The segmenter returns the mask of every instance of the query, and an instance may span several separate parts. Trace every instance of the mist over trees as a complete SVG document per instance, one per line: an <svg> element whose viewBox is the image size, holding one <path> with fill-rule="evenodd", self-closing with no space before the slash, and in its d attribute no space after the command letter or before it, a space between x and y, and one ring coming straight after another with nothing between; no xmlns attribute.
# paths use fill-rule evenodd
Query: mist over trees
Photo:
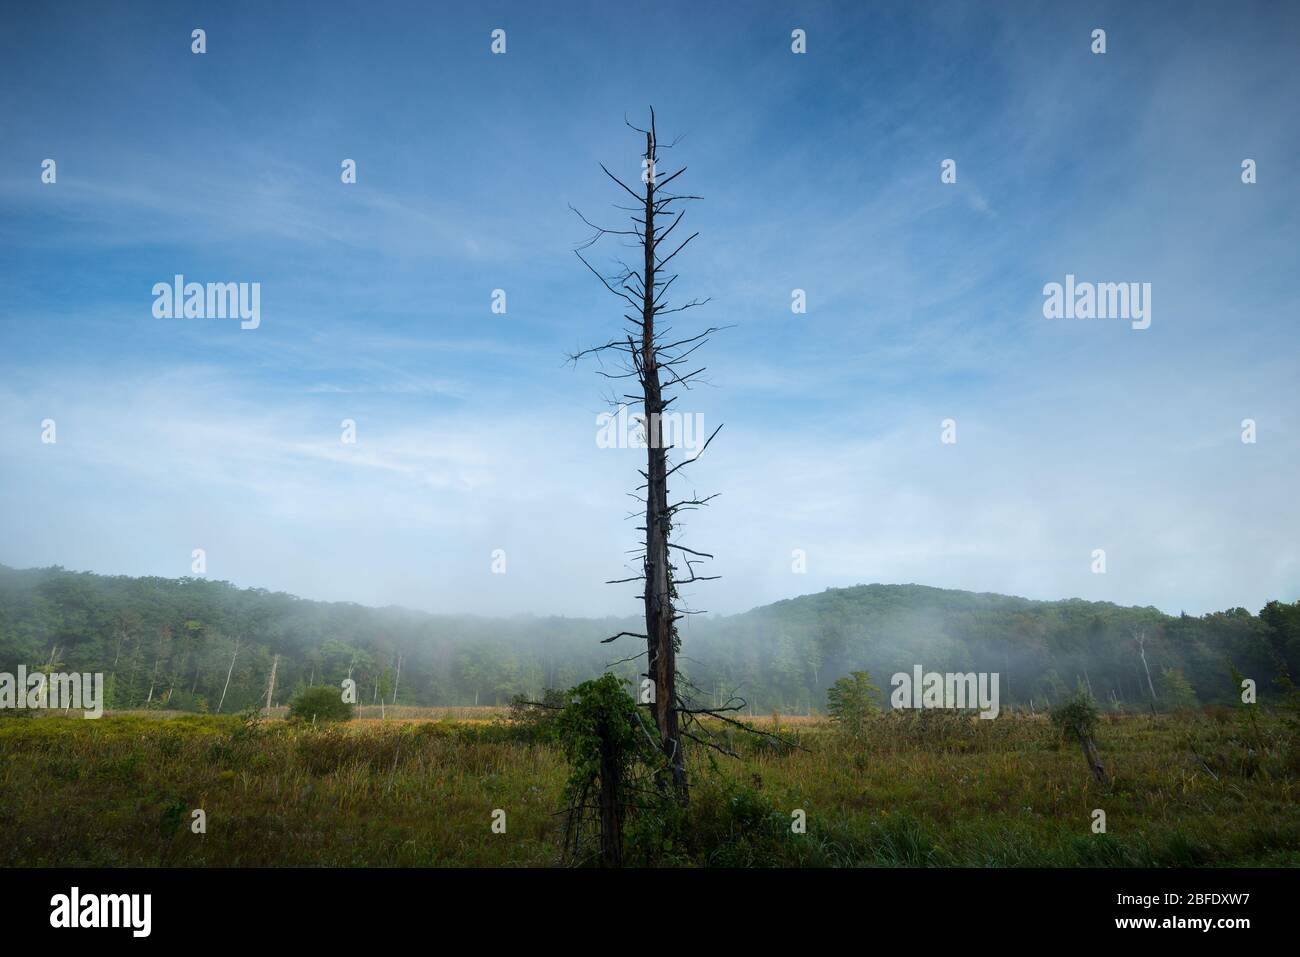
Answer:
<svg viewBox="0 0 1300 957"><path fill-rule="evenodd" d="M305 687L356 679L359 704L439 706L506 705L515 694L538 698L546 688L567 688L608 670L631 679L640 671L598 640L632 624L632 619L504 618L434 615L403 609L320 602L208 580L103 576L54 568L17 570L0 565L0 670L14 672L19 667L104 672L108 707L216 711L228 679L222 714L263 705L274 658L278 655L275 704L283 704ZM910 585L862 585L791 599L735 615L689 620L690 653L678 662L681 672L718 702L739 694L754 712L825 713L827 688L852 671L867 670L886 695L890 675L921 665L927 670L1000 672L1002 707L1055 704L1079 686L1089 687L1101 707L1147 710L1152 702L1135 634L1146 633L1144 647L1159 710L1237 700L1230 667L1255 680L1265 705L1283 668L1294 677L1300 664L1300 603L1272 602L1257 614L1241 608L1196 617L1073 599L1047 602Z"/></svg>

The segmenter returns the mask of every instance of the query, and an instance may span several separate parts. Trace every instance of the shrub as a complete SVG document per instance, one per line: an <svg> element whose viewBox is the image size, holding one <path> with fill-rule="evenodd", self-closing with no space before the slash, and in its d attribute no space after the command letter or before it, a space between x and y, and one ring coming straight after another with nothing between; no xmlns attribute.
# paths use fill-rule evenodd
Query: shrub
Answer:
<svg viewBox="0 0 1300 957"><path fill-rule="evenodd" d="M354 716L354 706L344 701L340 689L332 686L318 686L305 689L294 698L290 705L290 716L307 722L326 721L348 721Z"/></svg>
<svg viewBox="0 0 1300 957"><path fill-rule="evenodd" d="M1059 705L1051 710L1051 720L1063 735L1080 738L1090 738L1095 734L1099 721L1099 712L1092 696L1085 690L1079 689Z"/></svg>
<svg viewBox="0 0 1300 957"><path fill-rule="evenodd" d="M838 679L827 692L828 712L832 720L851 736L861 735L868 717L879 711L876 699L879 690L872 682L870 674L865 671L852 671L850 676Z"/></svg>
<svg viewBox="0 0 1300 957"><path fill-rule="evenodd" d="M583 832L593 828L588 820L595 811L601 863L617 866L622 858L624 821L629 810L640 810L664 797L636 776L648 777L648 769L660 764L660 756L637 711L636 704L615 675L608 673L570 689L565 696L567 703L556 719L555 731L570 769L565 794L568 806L565 836L566 853L571 860L580 861L590 854L584 845Z"/></svg>
<svg viewBox="0 0 1300 957"><path fill-rule="evenodd" d="M1081 687L1051 712L1051 720L1063 735L1074 736L1078 739L1089 767L1097 782L1105 782L1105 772L1098 756L1095 742L1093 738L1099 723L1100 717L1096 702L1087 690Z"/></svg>
<svg viewBox="0 0 1300 957"><path fill-rule="evenodd" d="M1162 671L1161 678L1161 697L1171 710L1178 711L1192 710L1198 707L1197 695L1181 669L1173 668L1167 668Z"/></svg>
<svg viewBox="0 0 1300 957"><path fill-rule="evenodd" d="M560 713L568 702L568 696L561 689L544 689L541 702L533 702L520 695L513 696L509 709L508 720L516 739L528 742L548 742L557 740L557 726Z"/></svg>

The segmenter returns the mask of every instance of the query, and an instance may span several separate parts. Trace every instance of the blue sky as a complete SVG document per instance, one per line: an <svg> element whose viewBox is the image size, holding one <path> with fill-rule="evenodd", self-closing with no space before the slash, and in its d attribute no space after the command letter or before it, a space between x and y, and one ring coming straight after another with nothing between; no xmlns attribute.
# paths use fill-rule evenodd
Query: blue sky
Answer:
<svg viewBox="0 0 1300 957"><path fill-rule="evenodd" d="M5 11L0 54L0 562L126 574L189 575L192 549L206 549L209 576L321 598L459 612L635 613L631 591L598 583L624 575L636 451L597 449L594 423L608 383L564 356L615 331L621 311L572 254L588 232L567 207L619 227L618 193L597 164L635 180L642 143L622 124L654 107L697 202L686 219L701 235L679 259L683 295L713 298L679 325L732 325L705 348L711 379L677 405L726 428L679 488L723 495L682 529L684 543L716 553L722 581L690 591L694 606L724 613L834 585L905 581L1048 598L1079 597L1197 612L1300 597L1296 328L1300 134L1295 113L1300 9L1278 4L659 4L653 45L629 7L615 4L52 4ZM192 280L261 282L261 325L153 318L151 287L179 272ZM1043 286L1070 273L1086 281L1152 283L1152 324L1043 319ZM790 53L791 29L807 30L808 53ZM357 184L340 183L342 159L357 160ZM190 53L193 28L207 30L207 54ZM807 290L808 314L790 313L794 288ZM507 30L507 53L489 52L492 29ZM357 444L340 443L342 419L357 421ZM1257 420L1258 442L1240 442L1242 419ZM1257 161L1258 183L1241 183L1242 159ZM42 159L57 160L57 183L41 183ZM507 314L489 311L495 288L507 290ZM939 182L945 158L957 160L957 183ZM957 443L939 442L945 418L957 420ZM1089 51L1096 27L1107 30L1107 53ZM57 422L57 443L40 442L45 418ZM490 572L496 548L507 553L507 574ZM807 553L807 573L792 572L792 550ZM1096 548L1106 550L1107 573L1091 572ZM604 245L593 260L608 267L619 249Z"/></svg>

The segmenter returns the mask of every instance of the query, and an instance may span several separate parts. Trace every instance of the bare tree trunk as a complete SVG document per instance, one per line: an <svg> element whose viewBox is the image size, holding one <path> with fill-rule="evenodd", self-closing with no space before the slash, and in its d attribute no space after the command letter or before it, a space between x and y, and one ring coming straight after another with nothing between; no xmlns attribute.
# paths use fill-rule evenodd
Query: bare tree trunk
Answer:
<svg viewBox="0 0 1300 957"><path fill-rule="evenodd" d="M1079 738L1086 761L1095 779L1100 783L1105 783L1105 774L1093 741L1087 734L1080 733Z"/></svg>
<svg viewBox="0 0 1300 957"><path fill-rule="evenodd" d="M620 416L639 401L647 456L643 473L645 517L641 575L615 581L643 581L645 634L622 632L604 641L612 641L625 635L645 639L647 658L645 674L652 691L648 703L665 764L659 783L685 801L688 795L681 721L691 722L697 714L678 695L676 659L680 647L676 623L682 616L676 585L716 577L697 575L692 562L713 557L671 541L676 510L703 507L711 496L668 503L669 477L706 450L717 430L689 458L670 466L664 426L665 411L679 396L665 397L666 389L689 388L692 379L705 371L703 367L682 374L679 368L716 328L670 341L670 324L657 328L657 318L707 303L698 299L670 308L664 298L677 275L667 275L666 265L698 234L692 234L666 254L659 249L684 215L670 204L700 198L668 192L665 187L685 171L685 167L660 179L657 170L659 146L652 108L649 130L636 130L644 136L642 191L634 190L603 166L605 174L636 200L630 229L610 230L582 221L597 231L588 246L605 235L634 236L643 250L638 266L623 265L621 273L609 280L578 254L580 259L629 310L623 314L630 327L617 339L569 357L573 360L610 349L625 356L624 374L608 376L615 379L636 378L641 394L624 394L617 403ZM674 549L683 553L689 574L678 578L669 553ZM657 219L662 215L668 222L661 231ZM673 429L677 436L685 437L685 429Z"/></svg>
<svg viewBox="0 0 1300 957"><path fill-rule="evenodd" d="M65 701L65 706L64 710L65 714L70 711L71 699L70 694L67 701ZM52 678L52 674L50 677Z"/></svg>
<svg viewBox="0 0 1300 957"><path fill-rule="evenodd" d="M156 683L157 673L161 655L156 657L154 668L151 677L151 682L146 702L146 704L151 703L153 693Z"/></svg>
<svg viewBox="0 0 1300 957"><path fill-rule="evenodd" d="M621 865L622 839L622 796L620 792L620 756L614 752L611 734L606 730L601 736L600 787L598 801L600 820L600 842L602 863L607 866L617 866Z"/></svg>
<svg viewBox="0 0 1300 957"><path fill-rule="evenodd" d="M273 658L273 664L270 676L265 707L265 711L268 716L272 706L273 694L275 686L278 666L278 653Z"/></svg>
<svg viewBox="0 0 1300 957"><path fill-rule="evenodd" d="M392 704L396 707L398 687L400 683L401 665L402 667L403 656L399 655L397 662L397 666L396 671L393 691Z"/></svg>
<svg viewBox="0 0 1300 957"><path fill-rule="evenodd" d="M660 736L660 745L670 769L671 781L676 790L684 795L687 787L681 736L678 725L676 682L676 618L669 552L671 521L667 498L667 451L663 444L662 419L664 407L655 330L655 299L657 292L655 170L657 146L653 127L646 134L646 167L643 236L644 265L642 299L641 375L647 430L645 608L649 675L655 690L651 708Z"/></svg>
<svg viewBox="0 0 1300 957"><path fill-rule="evenodd" d="M239 648L240 639L237 636L231 662L216 713L220 713L222 709L235 664Z"/></svg>
<svg viewBox="0 0 1300 957"><path fill-rule="evenodd" d="M54 663L59 652L57 644L51 646L51 651L46 665L41 670L47 680L42 686L38 699L42 706L51 701L50 692Z"/></svg>
<svg viewBox="0 0 1300 957"><path fill-rule="evenodd" d="M1151 698L1151 709L1154 716L1156 710L1155 706L1157 699L1150 673L1146 657L1144 648L1146 637L1145 630L1133 635L1139 647L1140 655L1149 689Z"/></svg>

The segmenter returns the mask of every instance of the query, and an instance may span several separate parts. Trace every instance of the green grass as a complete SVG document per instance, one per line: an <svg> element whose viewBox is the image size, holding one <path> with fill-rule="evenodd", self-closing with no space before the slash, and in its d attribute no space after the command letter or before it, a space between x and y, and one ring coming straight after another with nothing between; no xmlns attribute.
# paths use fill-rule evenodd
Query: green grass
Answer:
<svg viewBox="0 0 1300 957"><path fill-rule="evenodd" d="M692 801L688 811L629 823L629 861L681 866L1247 866L1300 864L1297 734L1281 717L1262 715L1253 727L1233 713L1107 717L1096 738L1110 781L1094 783L1076 743L1061 742L1046 721L1014 714L985 722L940 714L891 715L871 721L864 739L850 741L822 722L793 728L802 748L784 751L732 731L720 732L739 760L692 749ZM0 721L0 864L7 866L541 866L559 864L562 795L568 770L556 746L531 742L509 725L446 721L387 724L369 722L315 729L281 721L251 722L232 717L105 717L99 720L43 716ZM191 833L191 810L206 810L207 834ZM806 811L807 834L790 833L793 810ZM1091 833L1094 808L1107 812L1107 834ZM491 831L493 809L506 811L506 834Z"/></svg>

